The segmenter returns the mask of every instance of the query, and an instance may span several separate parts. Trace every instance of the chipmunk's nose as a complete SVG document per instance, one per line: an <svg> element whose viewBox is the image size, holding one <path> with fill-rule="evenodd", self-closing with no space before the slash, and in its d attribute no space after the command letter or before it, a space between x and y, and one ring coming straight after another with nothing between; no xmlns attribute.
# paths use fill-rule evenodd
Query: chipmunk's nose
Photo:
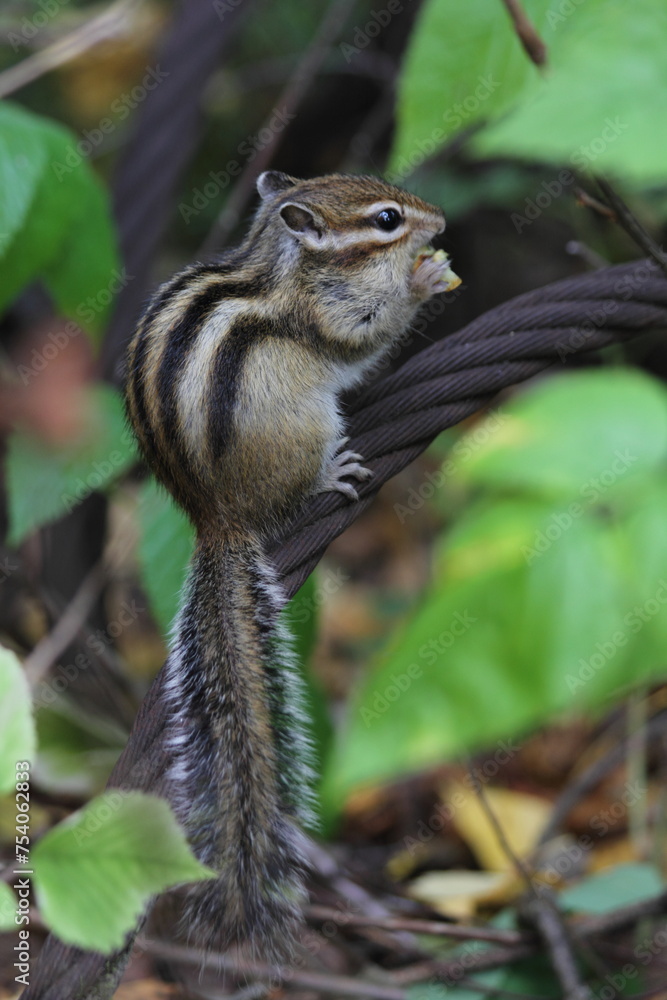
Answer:
<svg viewBox="0 0 667 1000"><path fill-rule="evenodd" d="M426 228L435 235L438 235L445 231L446 225L444 214L442 212L434 213L430 215L425 219L426 224L424 228Z"/></svg>

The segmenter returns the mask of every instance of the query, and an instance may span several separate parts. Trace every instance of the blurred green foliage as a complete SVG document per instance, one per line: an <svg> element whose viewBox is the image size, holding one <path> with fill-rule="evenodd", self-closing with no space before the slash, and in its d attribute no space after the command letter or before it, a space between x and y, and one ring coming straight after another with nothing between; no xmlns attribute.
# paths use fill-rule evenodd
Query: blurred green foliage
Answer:
<svg viewBox="0 0 667 1000"><path fill-rule="evenodd" d="M402 773L522 733L568 708L598 708L636 684L665 676L667 635L667 392L659 382L632 370L608 369L548 379L518 395L494 415L487 434L483 425L463 437L444 464L440 478L442 502L462 487L468 496L452 528L442 537L435 559L433 581L415 614L403 624L362 684L349 709L348 723L330 760L324 786L327 809L337 810L352 787Z"/></svg>
<svg viewBox="0 0 667 1000"><path fill-rule="evenodd" d="M29 761L33 758L36 742L31 713L31 695L26 676L16 655L5 647L0 647L0 796L14 789L16 781L16 761Z"/></svg>
<svg viewBox="0 0 667 1000"><path fill-rule="evenodd" d="M10 524L8 539L14 546L24 540L28 534L70 512L91 493L109 488L138 459L133 436L126 425L122 400L115 390L100 384L90 389L90 419L82 434L60 447L48 446L27 431L18 428L10 435L6 460L7 489Z"/></svg>
<svg viewBox="0 0 667 1000"><path fill-rule="evenodd" d="M611 173L636 186L664 184L667 136L662 126L667 75L664 48L667 31L667 10L661 0L639 0L631 6L621 0L588 0L580 4L566 4L559 0L529 0L524 7L548 49L548 63L542 71L528 61L502 4L476 0L458 6L449 0L426 0L411 38L399 89L397 134L390 164L391 170L403 175L461 133L480 128L468 148L477 157L501 156L564 166L583 171Z"/></svg>
<svg viewBox="0 0 667 1000"><path fill-rule="evenodd" d="M112 299L112 289L120 275L113 228L105 189L85 158L70 159L77 140L72 132L51 120L35 115L14 103L0 101L0 184L3 190L0 200L0 264L3 276L0 288L0 313L9 306L24 287L36 279L42 279L62 314L82 325L88 332L98 334L104 329Z"/></svg>

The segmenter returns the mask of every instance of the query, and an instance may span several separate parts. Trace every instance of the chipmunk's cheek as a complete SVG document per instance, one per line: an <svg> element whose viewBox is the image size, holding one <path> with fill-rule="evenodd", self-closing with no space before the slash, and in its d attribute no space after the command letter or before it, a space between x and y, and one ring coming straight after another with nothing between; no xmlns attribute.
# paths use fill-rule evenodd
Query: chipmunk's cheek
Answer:
<svg viewBox="0 0 667 1000"><path fill-rule="evenodd" d="M423 247L419 252L412 267L411 284L413 295L418 298L425 299L442 292L452 291L461 284L461 280L451 268L449 259L444 250L435 251L432 247Z"/></svg>

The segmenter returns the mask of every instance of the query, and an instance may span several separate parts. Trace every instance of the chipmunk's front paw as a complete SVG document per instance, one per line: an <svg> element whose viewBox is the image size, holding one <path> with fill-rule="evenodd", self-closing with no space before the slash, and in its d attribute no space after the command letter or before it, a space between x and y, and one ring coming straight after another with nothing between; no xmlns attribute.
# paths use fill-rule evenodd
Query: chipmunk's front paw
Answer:
<svg viewBox="0 0 667 1000"><path fill-rule="evenodd" d="M346 437L340 440L336 446L339 453L334 455L325 479L319 491L324 492L335 491L340 492L352 500L359 500L358 492L352 484L341 481L343 477L353 477L360 481L366 480L372 477L372 471L359 464L363 459L360 454L348 450L340 451L350 439Z"/></svg>
<svg viewBox="0 0 667 1000"><path fill-rule="evenodd" d="M461 280L451 269L449 258L443 250L434 251L432 247L426 247L419 253L413 267L412 282L412 291L417 298L426 299L441 292L452 291L461 284Z"/></svg>

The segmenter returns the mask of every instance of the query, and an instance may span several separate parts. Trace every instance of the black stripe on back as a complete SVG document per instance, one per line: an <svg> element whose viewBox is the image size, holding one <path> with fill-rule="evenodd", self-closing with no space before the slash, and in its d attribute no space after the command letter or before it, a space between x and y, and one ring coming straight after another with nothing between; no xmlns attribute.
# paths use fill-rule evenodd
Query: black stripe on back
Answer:
<svg viewBox="0 0 667 1000"><path fill-rule="evenodd" d="M186 288L189 283L207 275L213 276L218 275L222 277L232 273L242 266L248 255L248 250L235 249L229 252L219 260L214 262L194 264L184 270L158 289L148 304L144 316L144 323L148 325L152 324L159 312L167 306L170 300Z"/></svg>
<svg viewBox="0 0 667 1000"><path fill-rule="evenodd" d="M259 317L253 318L239 316L232 323L225 338L221 343L215 355L213 375L211 385L211 406L209 418L209 437L212 457L216 460L220 459L224 453L229 440L241 372L246 354L251 346L268 336L276 335L276 327L274 323Z"/></svg>
<svg viewBox="0 0 667 1000"><path fill-rule="evenodd" d="M127 399L132 401L134 412L131 417L135 432L140 439L146 452L146 456L149 461L157 462L158 458L154 444L153 428L150 424L146 405L145 386L145 359L149 341L149 326L144 322L139 331L137 337L131 369L127 374Z"/></svg>
<svg viewBox="0 0 667 1000"><path fill-rule="evenodd" d="M187 269L159 288L149 302L144 317L144 324L148 326L152 324L159 313L166 307L170 300L180 293L191 281L208 274L216 274L220 272L220 265L196 265Z"/></svg>
<svg viewBox="0 0 667 1000"><path fill-rule="evenodd" d="M175 441L178 433L176 392L179 379L191 350L212 310L226 294L226 286L223 281L210 284L193 299L181 317L168 334L168 342L161 359L156 381L155 390L160 403L161 425L165 441Z"/></svg>
<svg viewBox="0 0 667 1000"><path fill-rule="evenodd" d="M218 264L196 265L187 269L159 289L151 299L140 322L131 367L126 373L126 390L128 399L132 398L136 419L135 433L142 438L150 460L161 465L154 443L154 431L149 422L146 404L145 364L150 328L161 311L165 308L169 301L185 288L192 279L210 273L223 273L226 269L225 261ZM230 262L229 267L235 266Z"/></svg>
<svg viewBox="0 0 667 1000"><path fill-rule="evenodd" d="M214 309L221 301L231 298L250 298L257 295L257 283L255 278L243 281L222 280L218 282L211 281L190 303L182 316L169 333L169 340L162 356L156 382L156 391L160 402L161 420L164 436L167 441L175 440L178 433L176 389L190 351ZM202 373L202 377L206 378L206 373Z"/></svg>

